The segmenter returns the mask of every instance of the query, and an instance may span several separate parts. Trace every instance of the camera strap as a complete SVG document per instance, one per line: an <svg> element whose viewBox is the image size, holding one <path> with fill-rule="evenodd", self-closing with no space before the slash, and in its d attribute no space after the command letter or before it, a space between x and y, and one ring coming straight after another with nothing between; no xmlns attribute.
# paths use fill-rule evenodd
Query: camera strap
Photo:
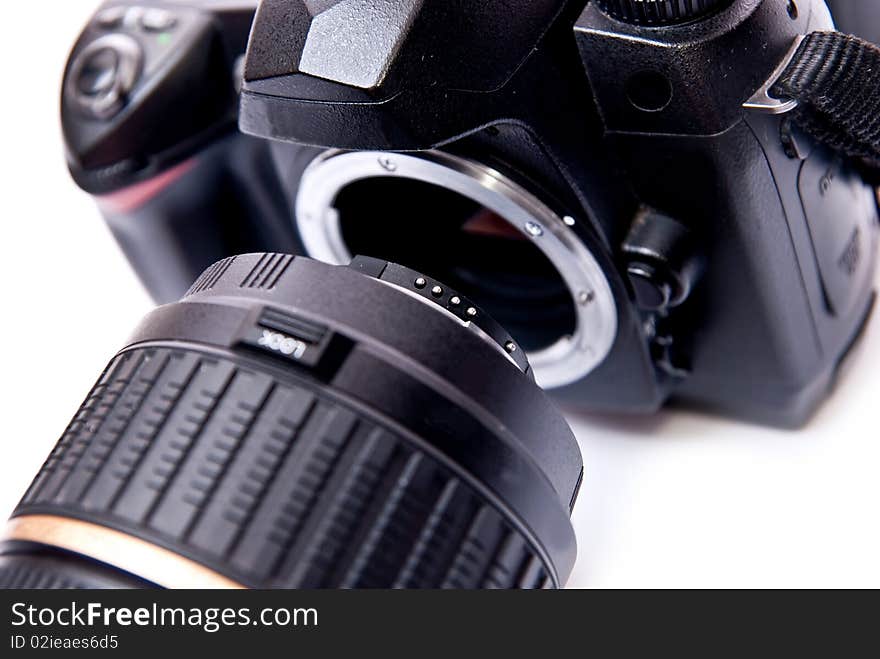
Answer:
<svg viewBox="0 0 880 659"><path fill-rule="evenodd" d="M785 109L794 109L792 119L799 128L812 137L841 153L861 161L870 171L871 177L880 176L880 47L856 37L837 32L815 32L803 38L780 68L781 72L773 77L768 87L771 96L782 100L782 108L786 101L791 104Z"/></svg>

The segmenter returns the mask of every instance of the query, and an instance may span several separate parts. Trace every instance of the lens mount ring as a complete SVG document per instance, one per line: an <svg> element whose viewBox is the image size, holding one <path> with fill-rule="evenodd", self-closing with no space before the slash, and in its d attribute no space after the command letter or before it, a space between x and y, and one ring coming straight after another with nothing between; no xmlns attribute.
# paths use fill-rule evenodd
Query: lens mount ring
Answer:
<svg viewBox="0 0 880 659"><path fill-rule="evenodd" d="M440 151L432 151L415 154L329 150L313 161L302 176L295 206L295 225L309 256L334 265L347 264L353 257L343 237L340 216L334 205L340 192L352 183L372 178L399 178L424 182L452 191L477 203L492 211L535 245L553 265L569 289L576 318L576 327L572 335L562 337L551 346L528 355L537 383L545 388L563 387L584 378L603 362L611 350L617 334L617 308L610 285L599 263L574 230L572 220L557 213L524 188L493 168L474 161Z"/></svg>

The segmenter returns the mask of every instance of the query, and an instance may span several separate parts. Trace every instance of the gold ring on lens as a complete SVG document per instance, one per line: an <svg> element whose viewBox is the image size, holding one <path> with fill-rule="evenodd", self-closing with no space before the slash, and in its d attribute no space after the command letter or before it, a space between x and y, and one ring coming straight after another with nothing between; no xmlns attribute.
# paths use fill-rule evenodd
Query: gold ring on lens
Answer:
<svg viewBox="0 0 880 659"><path fill-rule="evenodd" d="M6 541L19 541L36 543L65 550L117 568L161 587L172 589L242 589L246 587L194 561L152 543L113 529L80 520L51 515L27 515L11 519L2 539Z"/></svg>

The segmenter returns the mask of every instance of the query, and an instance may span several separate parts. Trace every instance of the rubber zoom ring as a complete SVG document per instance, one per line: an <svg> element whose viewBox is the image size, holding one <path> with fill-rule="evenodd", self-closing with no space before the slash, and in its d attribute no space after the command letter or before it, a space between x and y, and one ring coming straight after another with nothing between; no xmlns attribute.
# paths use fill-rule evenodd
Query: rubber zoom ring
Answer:
<svg viewBox="0 0 880 659"><path fill-rule="evenodd" d="M279 377L229 353L229 357L187 348L142 346L115 357L55 448L13 516L53 515L83 520L118 530L177 553L251 588L430 588L553 587L551 574L534 548L509 519L439 459L375 419L336 400L326 385Z"/></svg>

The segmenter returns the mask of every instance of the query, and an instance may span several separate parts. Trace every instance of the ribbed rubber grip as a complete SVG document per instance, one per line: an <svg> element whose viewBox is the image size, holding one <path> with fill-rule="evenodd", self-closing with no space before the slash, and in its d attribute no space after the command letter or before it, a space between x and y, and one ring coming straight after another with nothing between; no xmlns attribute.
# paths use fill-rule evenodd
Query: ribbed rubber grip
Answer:
<svg viewBox="0 0 880 659"><path fill-rule="evenodd" d="M29 553L21 552L0 556L0 588L7 590L58 590L144 588L147 584L142 581L109 568L100 566L86 559L79 559L69 554L45 551L34 551L32 546Z"/></svg>
<svg viewBox="0 0 880 659"><path fill-rule="evenodd" d="M56 590L89 589L96 587L93 583L75 577L71 578L65 572L65 566L56 564L47 568L28 559L17 559L0 559L0 588L7 590Z"/></svg>
<svg viewBox="0 0 880 659"><path fill-rule="evenodd" d="M530 542L500 512L449 466L379 420L340 401L318 382L299 381L235 355L157 346L132 349L114 359L64 434L16 511L15 516L36 514L72 517L113 528L172 550L246 586L258 588L422 588L547 587L552 585L547 568ZM15 583L27 577L17 573Z"/></svg>

